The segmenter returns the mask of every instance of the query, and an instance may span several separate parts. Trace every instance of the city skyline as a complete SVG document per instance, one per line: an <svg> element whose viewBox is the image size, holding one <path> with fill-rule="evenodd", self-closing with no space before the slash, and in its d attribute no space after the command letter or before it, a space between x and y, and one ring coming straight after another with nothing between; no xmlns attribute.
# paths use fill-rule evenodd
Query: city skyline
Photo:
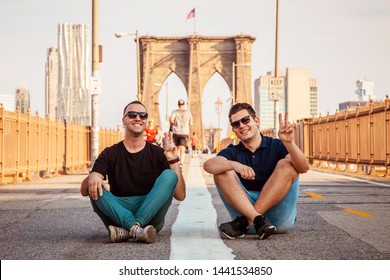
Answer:
<svg viewBox="0 0 390 280"><path fill-rule="evenodd" d="M383 0L369 1L332 1L306 0L286 1L280 0L279 55L279 69L283 70L289 67L308 67L311 77L318 80L318 106L320 114L335 113L339 103L355 98L356 80L367 78L375 83L374 92L378 99L384 99L386 94L390 94L390 61L389 57L390 39L379 32L386 26L390 26L390 2ZM252 49L252 94L254 80L274 69L275 21L275 0L256 1L252 0L244 1L238 7L235 1L184 1L174 0L161 2L155 0L131 3L118 1L99 1L99 42L103 47L103 61L100 65L100 74L102 82L102 91L100 97L100 126L113 128L120 123L121 116L117 113L131 100L136 98L137 85L136 78L136 58L134 38L115 39L114 32L125 32L134 33L137 29L140 35L173 36L187 36L192 34L196 25L196 33L200 35L236 35L242 33L257 37ZM45 68L47 48L57 45L57 24L66 22L78 24L82 23L91 24L92 1L24 1L0 2L0 34L2 38L0 57L1 61L0 72L3 81L0 85L0 95L13 94L17 87L25 86L29 88L31 96L31 110L44 118L45 106ZM219 95L223 101L229 98L229 91L226 83L218 76L206 86L204 99L205 109L211 115L207 118L216 126L217 118L213 103ZM176 83L174 78L169 77L169 97L175 102L185 94L184 86ZM195 7L197 16L186 21L186 16ZM228 106L225 106L220 120L225 120ZM160 97L160 105L164 102L164 91Z"/></svg>

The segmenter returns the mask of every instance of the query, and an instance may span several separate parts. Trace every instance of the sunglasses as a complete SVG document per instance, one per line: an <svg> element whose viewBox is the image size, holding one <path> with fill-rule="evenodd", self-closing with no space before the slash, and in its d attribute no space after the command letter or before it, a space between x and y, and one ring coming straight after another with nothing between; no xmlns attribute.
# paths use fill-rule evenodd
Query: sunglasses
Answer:
<svg viewBox="0 0 390 280"><path fill-rule="evenodd" d="M231 123L232 128L235 129L239 128L240 126L240 122L244 125L248 124L250 121L250 116L246 116L244 117L239 120L232 122Z"/></svg>
<svg viewBox="0 0 390 280"><path fill-rule="evenodd" d="M137 115L139 116L141 120L146 120L148 117L148 113L146 112L139 112L133 111L129 111L124 115L130 118L128 119L134 119L138 116Z"/></svg>

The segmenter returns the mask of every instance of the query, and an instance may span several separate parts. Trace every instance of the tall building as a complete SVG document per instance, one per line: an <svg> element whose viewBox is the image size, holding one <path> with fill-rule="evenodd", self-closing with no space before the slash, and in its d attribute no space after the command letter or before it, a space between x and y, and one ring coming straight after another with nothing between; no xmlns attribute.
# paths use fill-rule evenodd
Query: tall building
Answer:
<svg viewBox="0 0 390 280"><path fill-rule="evenodd" d="M286 71L279 71L279 78L284 78L284 94L278 103L279 105L278 112L283 114L288 111L290 121L294 121L315 116L318 114L318 95L317 80L310 78L308 68L287 68ZM268 72L268 73L255 80L254 91L254 108L260 119L260 129L264 129L273 128L275 115L274 101L270 100L270 81L274 76L273 72Z"/></svg>
<svg viewBox="0 0 390 280"><path fill-rule="evenodd" d="M269 99L270 85L270 80L274 77L273 73L267 73L267 75L260 76L260 78L255 80L254 91L255 92L254 97L254 108L257 114L260 118L260 129L262 130L274 127L274 119L275 105L274 101ZM283 98L278 104L278 112L285 112L285 103ZM285 77L285 72L281 72L278 76Z"/></svg>
<svg viewBox="0 0 390 280"><path fill-rule="evenodd" d="M374 103L379 102L374 94L374 82L367 79L361 79L357 81L356 82L355 99L348 101L340 103L339 104L339 111L342 111L347 109L348 108L354 108L358 106L364 107L365 106L372 100Z"/></svg>
<svg viewBox="0 0 390 280"><path fill-rule="evenodd" d="M318 115L318 91L317 80L315 79L310 79L310 117L314 117Z"/></svg>
<svg viewBox="0 0 390 280"><path fill-rule="evenodd" d="M358 101L363 101L376 100L376 98L374 94L374 82L367 79L361 79L356 82L356 91L355 89L356 96Z"/></svg>
<svg viewBox="0 0 390 280"><path fill-rule="evenodd" d="M59 79L59 75L58 52L58 47L49 47L47 51L47 58L46 67L45 94L45 113L50 119L54 119L58 116L57 112L57 108Z"/></svg>
<svg viewBox="0 0 390 280"><path fill-rule="evenodd" d="M20 88L16 88L15 95L15 108L19 108L20 112L26 114L30 109L30 96L29 89L25 87L18 87Z"/></svg>
<svg viewBox="0 0 390 280"><path fill-rule="evenodd" d="M59 63L57 114L60 120L85 125L91 125L91 120L90 82L91 72L91 31L89 25L83 24L72 24L64 23L58 25L58 65Z"/></svg>
<svg viewBox="0 0 390 280"><path fill-rule="evenodd" d="M312 117L311 108L312 108L311 101L314 99L313 96L317 96L317 90L311 89L311 84L315 83L317 82L310 82L311 78L310 77L308 68L287 68L286 75L286 92L287 96L286 101L286 109L289 114L289 118L291 121L296 120Z"/></svg>
<svg viewBox="0 0 390 280"><path fill-rule="evenodd" d="M1 103L5 110L10 111L14 111L15 109L15 96L13 95L0 95L0 105Z"/></svg>

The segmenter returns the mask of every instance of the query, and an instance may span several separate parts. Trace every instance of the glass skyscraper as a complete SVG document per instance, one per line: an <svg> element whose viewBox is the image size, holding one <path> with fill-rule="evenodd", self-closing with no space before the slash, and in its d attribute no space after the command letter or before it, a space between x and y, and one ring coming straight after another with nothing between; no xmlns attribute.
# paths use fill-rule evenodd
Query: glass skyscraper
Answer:
<svg viewBox="0 0 390 280"><path fill-rule="evenodd" d="M91 66L91 30L89 25L83 24L75 24L63 23L58 25L58 63L59 67L58 80L58 89L57 114L60 120L77 124L86 125L91 125L91 109L90 88Z"/></svg>

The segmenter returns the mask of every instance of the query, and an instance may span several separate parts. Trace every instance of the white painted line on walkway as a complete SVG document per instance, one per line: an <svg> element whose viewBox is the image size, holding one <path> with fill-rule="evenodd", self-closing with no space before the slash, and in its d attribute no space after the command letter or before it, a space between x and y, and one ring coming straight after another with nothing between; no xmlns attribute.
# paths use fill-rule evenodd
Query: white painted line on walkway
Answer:
<svg viewBox="0 0 390 280"><path fill-rule="evenodd" d="M390 184L389 184L373 181L362 179L350 176L348 176L340 174L328 173L314 170L310 170L310 172L317 173L326 174L330 176L330 177L341 178L339 179L349 180L353 181L362 182L374 185L386 187L390 187Z"/></svg>
<svg viewBox="0 0 390 280"><path fill-rule="evenodd" d="M216 222L217 215L215 209L212 204L211 196L206 187L206 184L202 176L200 162L198 158L192 158L190 163L189 170L186 178L187 192L186 199L180 203L178 215L176 220L172 227L171 244L171 250L170 259L189 260L233 260L235 256L232 254L232 250L226 246L220 237L217 227Z"/></svg>

